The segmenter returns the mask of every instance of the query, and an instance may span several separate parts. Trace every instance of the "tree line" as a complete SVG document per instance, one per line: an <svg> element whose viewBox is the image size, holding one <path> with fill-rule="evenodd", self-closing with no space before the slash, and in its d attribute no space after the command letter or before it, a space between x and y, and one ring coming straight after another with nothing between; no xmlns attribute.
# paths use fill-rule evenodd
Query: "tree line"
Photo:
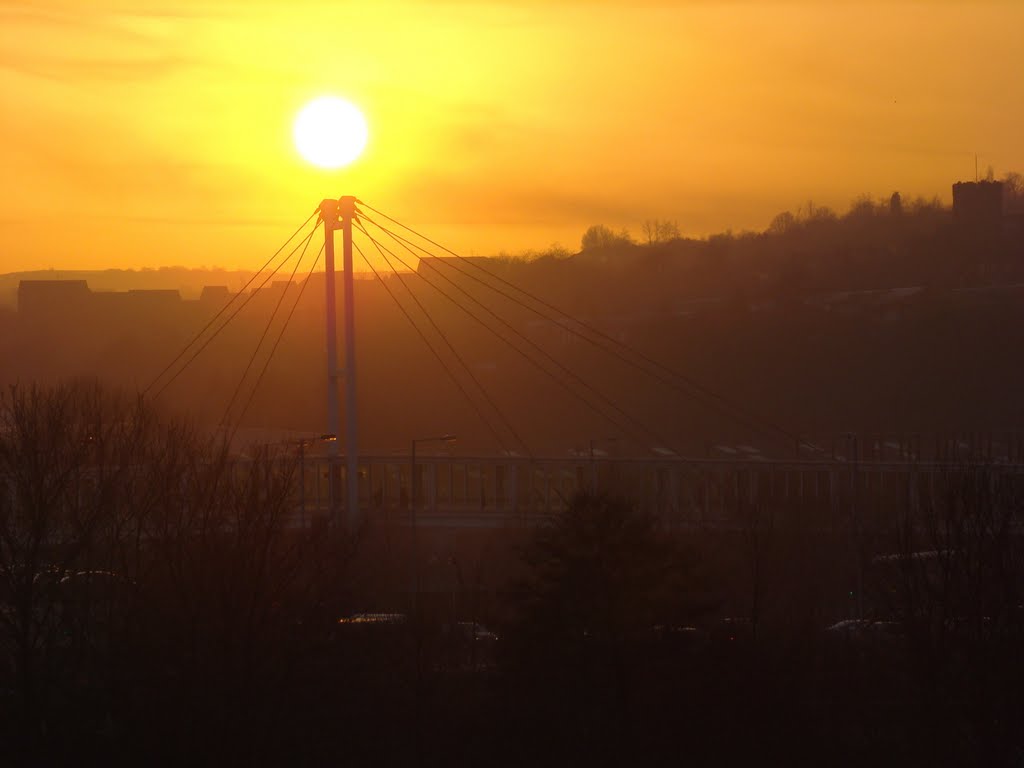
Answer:
<svg viewBox="0 0 1024 768"><path fill-rule="evenodd" d="M675 764L684 761L741 764L764 757L797 762L831 753L840 764L1008 765L1020 755L1024 667L1017 652L1024 637L1024 553L1019 536L1023 488L1018 477L981 462L953 464L942 474L907 478L894 516L875 494L890 493L864 472L853 495L830 514L795 497L749 502L737 495L726 530L682 532L611 486L567 499L563 511L535 529L494 541L472 561L422 540L416 588L406 577L415 550L404 549L398 532L371 519L356 530L289 526L296 495L295 452L261 448L233 456L219 440L162 414L146 401L75 381L50 388L15 386L0 397L0 704L8 762L47 765L103 759L107 763L316 764L343 759L380 765ZM450 587L428 575L440 567L459 575Z"/></svg>

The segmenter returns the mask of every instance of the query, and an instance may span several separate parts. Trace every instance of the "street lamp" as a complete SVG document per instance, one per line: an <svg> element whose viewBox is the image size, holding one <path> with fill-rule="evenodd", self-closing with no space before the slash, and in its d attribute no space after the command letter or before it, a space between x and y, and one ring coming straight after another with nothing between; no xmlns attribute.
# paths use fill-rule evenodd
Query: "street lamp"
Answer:
<svg viewBox="0 0 1024 768"><path fill-rule="evenodd" d="M417 542L417 493L416 450L418 444L433 442L450 443L456 440L455 435L448 434L438 436L412 439L410 455L410 501L411 547L412 571L412 590L413 614L415 619L418 608L418 602L419 582L417 557L418 553Z"/></svg>
<svg viewBox="0 0 1024 768"><path fill-rule="evenodd" d="M297 442L299 455L300 471L299 485L300 489L300 527L305 530L306 512L306 495L305 466L306 448L314 446L315 442L311 439L307 438L300 438Z"/></svg>

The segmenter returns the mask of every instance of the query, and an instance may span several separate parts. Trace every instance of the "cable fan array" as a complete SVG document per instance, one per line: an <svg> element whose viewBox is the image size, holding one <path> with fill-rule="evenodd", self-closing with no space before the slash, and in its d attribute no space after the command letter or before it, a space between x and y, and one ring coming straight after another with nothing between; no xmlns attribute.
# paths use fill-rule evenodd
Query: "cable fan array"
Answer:
<svg viewBox="0 0 1024 768"><path fill-rule="evenodd" d="M644 449L658 456L668 455L688 463L673 439L653 428L602 389L601 383L577 373L568 363L552 354L496 309L499 297L625 366L646 380L693 401L761 434L785 437L788 443L825 456L825 452L788 429L744 407L519 286L486 267L451 250L363 201L357 201L354 230L373 250L352 242L359 256L504 455L535 456L527 440L514 425L513 420L477 376L446 330L427 306L426 293L438 297L513 352L542 377ZM232 439L245 417L324 251L321 246L256 374L257 362L268 341L272 325L285 306L288 290L300 269L320 221L316 209L246 283L184 347L153 380L144 392L156 398L166 391L272 279L294 259L287 285L279 296L224 409L220 425ZM387 269L374 264L377 257Z"/></svg>

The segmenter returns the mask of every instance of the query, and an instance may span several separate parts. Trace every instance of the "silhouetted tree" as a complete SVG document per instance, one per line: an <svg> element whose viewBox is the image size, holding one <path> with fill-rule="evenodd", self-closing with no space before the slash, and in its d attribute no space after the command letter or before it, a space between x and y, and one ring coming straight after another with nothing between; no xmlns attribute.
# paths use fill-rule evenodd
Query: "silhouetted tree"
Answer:
<svg viewBox="0 0 1024 768"><path fill-rule="evenodd" d="M142 404L107 394L94 383L78 382L47 389L36 386L12 387L0 397L0 584L3 605L0 609L0 628L13 649L13 670L23 713L31 730L60 662L64 676L81 671L65 668L77 658L69 651L64 600L77 574L106 566L127 517L132 515L134 468L142 459L153 423Z"/></svg>
<svg viewBox="0 0 1024 768"><path fill-rule="evenodd" d="M26 749L50 748L113 725L142 739L172 740L177 749L204 749L221 742L237 756L239 745L258 750L284 718L283 697L296 661L303 657L301 628L322 626L319 606L338 590L338 568L351 554L343 537L286 530L294 503L295 456L254 449L249 457L232 456L220 441L205 438L183 424L162 419L144 400L111 395L92 383L78 382L51 387L14 387L0 396L0 644L11 680L0 681L18 692L17 702L1 701Z"/></svg>
<svg viewBox="0 0 1024 768"><path fill-rule="evenodd" d="M776 235L783 235L793 230L798 224L797 218L790 211L785 211L776 215L772 220L768 229L769 233Z"/></svg>
<svg viewBox="0 0 1024 768"><path fill-rule="evenodd" d="M180 728L193 722L192 738L211 739L214 732L239 735L240 741L228 739L234 746L266 733L281 710L275 694L293 668L298 651L292 645L295 627L315 624L310 598L315 587L310 578L325 552L322 539L304 531L288 532L285 527L295 502L294 487L295 464L291 457L256 448L245 458L229 456L218 442L193 444L189 464L165 497L153 506L145 523L147 569L140 585L147 606L140 630L142 670L162 669L157 681L162 694L143 689L146 694L178 704L167 710L143 708L148 715L139 726ZM192 710L182 719L180 707Z"/></svg>
<svg viewBox="0 0 1024 768"><path fill-rule="evenodd" d="M1024 212L1024 176L1016 172L1009 172L1002 178L1005 210L1011 213L1020 213Z"/></svg>
<svg viewBox="0 0 1024 768"><path fill-rule="evenodd" d="M550 629L576 639L583 636L620 638L639 628L647 628L665 608L680 564L675 550L660 530L656 518L634 508L626 498L580 493L572 498L563 512L539 530L524 552L524 561L529 565L532 576L525 584L527 596L526 609Z"/></svg>
<svg viewBox="0 0 1024 768"><path fill-rule="evenodd" d="M864 219L869 218L875 215L877 211L874 201L867 195L863 195L854 200L846 217L853 219Z"/></svg>
<svg viewBox="0 0 1024 768"><path fill-rule="evenodd" d="M977 757L981 764L1006 764L1022 747L1020 736L1024 710L1016 693L1024 682L1024 667L1018 657L1024 633L1024 552L1018 534L1023 507L1018 480L983 464L964 462L927 481L912 479L908 502L897 522L896 553L876 558L871 566L879 606L905 630L910 672L925 709L930 742L960 765Z"/></svg>
<svg viewBox="0 0 1024 768"><path fill-rule="evenodd" d="M682 555L652 516L636 509L624 498L583 493L574 496L563 511L538 530L523 552L523 560L530 573L519 586L518 612L509 636L511 673L527 690L526 697L537 702L537 714L553 709L559 713L561 734L575 742L582 734L571 735L577 728L592 735L588 750L621 749L631 725L634 689L645 646L651 639L658 624L672 624L683 603L681 585L685 570Z"/></svg>
<svg viewBox="0 0 1024 768"><path fill-rule="evenodd" d="M815 205L812 201L808 201L804 214L804 218L807 222L812 223L832 222L836 220L837 216L833 209L827 206Z"/></svg>
<svg viewBox="0 0 1024 768"><path fill-rule="evenodd" d="M624 229L617 233L605 225L592 225L587 229L582 237L581 246L584 251L606 250L632 242L629 232Z"/></svg>
<svg viewBox="0 0 1024 768"><path fill-rule="evenodd" d="M667 220L655 219L648 219L643 222L641 232L649 245L666 242L677 239L681 236L677 222Z"/></svg>

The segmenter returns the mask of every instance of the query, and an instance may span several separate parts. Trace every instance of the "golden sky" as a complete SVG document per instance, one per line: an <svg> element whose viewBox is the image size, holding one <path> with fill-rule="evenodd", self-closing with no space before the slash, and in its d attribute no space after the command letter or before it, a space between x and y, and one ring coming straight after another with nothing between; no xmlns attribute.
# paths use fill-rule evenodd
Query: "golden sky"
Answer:
<svg viewBox="0 0 1024 768"><path fill-rule="evenodd" d="M0 215L0 270L190 266L258 267L324 197L353 194L468 255L545 248L555 241L575 250L584 229L595 222L637 231L644 218L674 218L687 236L766 227L774 214L812 201L842 210L859 194L949 197L952 181L973 177L975 152L983 169L1024 171L1024 1L752 1L482 0L333 0L174 2L170 0L0 0L0 163L4 177ZM330 92L360 105L370 123L370 144L357 164L337 172L314 170L301 160L292 144L291 121L305 101Z"/></svg>

